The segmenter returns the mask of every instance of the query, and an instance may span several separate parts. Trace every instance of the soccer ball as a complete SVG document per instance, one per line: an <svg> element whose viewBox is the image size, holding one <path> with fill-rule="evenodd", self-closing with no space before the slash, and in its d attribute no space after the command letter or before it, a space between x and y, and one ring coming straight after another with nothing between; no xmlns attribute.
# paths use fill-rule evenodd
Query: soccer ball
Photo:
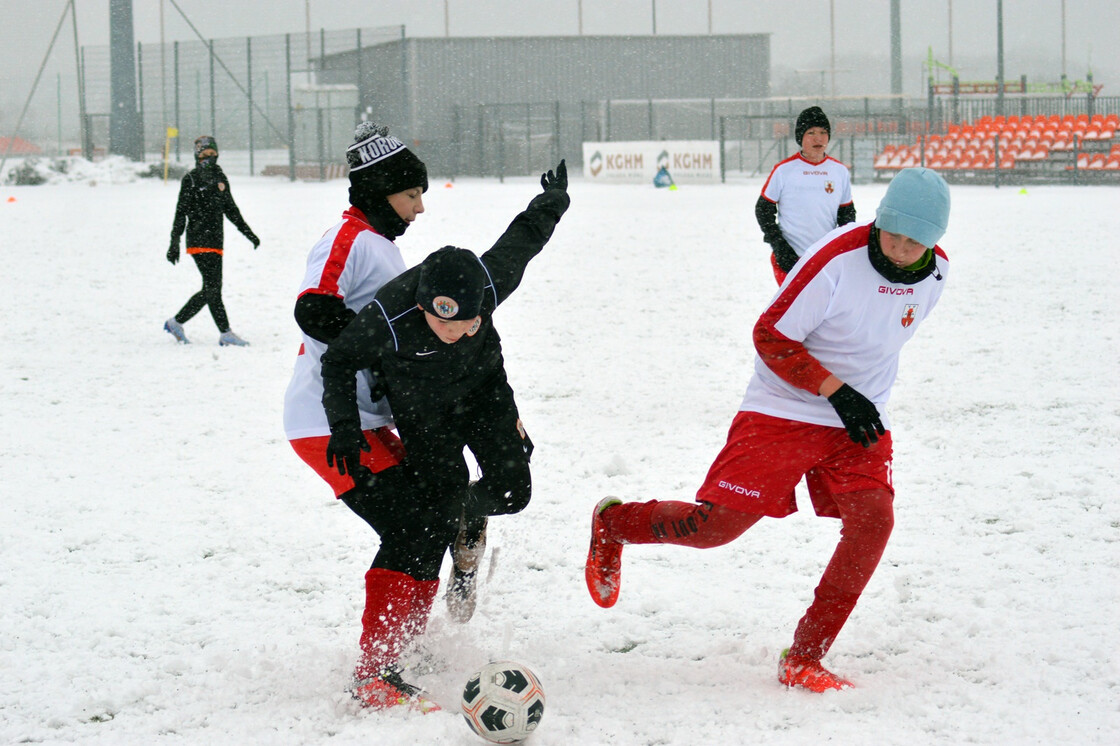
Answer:
<svg viewBox="0 0 1120 746"><path fill-rule="evenodd" d="M492 743L509 744L521 742L533 733L543 716L545 704L545 696L542 685L536 675L524 665L509 661L491 662L471 676L464 688L461 703L462 714L473 732Z"/></svg>

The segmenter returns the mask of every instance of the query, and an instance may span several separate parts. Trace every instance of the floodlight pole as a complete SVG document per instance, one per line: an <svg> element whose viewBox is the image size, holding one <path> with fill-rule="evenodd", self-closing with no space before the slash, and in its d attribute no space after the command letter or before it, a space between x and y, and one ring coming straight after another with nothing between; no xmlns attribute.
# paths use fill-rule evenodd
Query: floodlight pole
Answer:
<svg viewBox="0 0 1120 746"><path fill-rule="evenodd" d="M142 136L137 101L136 67L133 38L133 9L132 0L110 0L110 63L111 93L110 134L109 153L124 155L136 161L142 160Z"/></svg>
<svg viewBox="0 0 1120 746"><path fill-rule="evenodd" d="M997 84L997 108L996 112L997 116L1004 116L1004 96L1005 92L1004 75L1004 48L1003 25L1003 4L1002 0L997 0L997 57L998 61Z"/></svg>

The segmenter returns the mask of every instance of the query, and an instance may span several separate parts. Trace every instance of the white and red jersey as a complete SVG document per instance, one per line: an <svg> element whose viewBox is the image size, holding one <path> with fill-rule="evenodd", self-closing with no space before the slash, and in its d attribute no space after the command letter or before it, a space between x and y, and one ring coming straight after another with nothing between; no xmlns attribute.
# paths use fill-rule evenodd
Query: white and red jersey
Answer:
<svg viewBox="0 0 1120 746"><path fill-rule="evenodd" d="M870 263L868 245L872 223L846 225L829 240L814 248L790 273L753 329L757 354L753 375L739 409L791 420L834 427L844 426L829 401L817 391L830 372L876 404L885 427L890 428L886 407L897 373L900 350L940 300L950 265L944 252L935 246L935 270L916 284L894 283L884 278Z"/></svg>
<svg viewBox="0 0 1120 746"><path fill-rule="evenodd" d="M343 213L343 220L326 232L310 251L305 275L298 294L319 293L340 297L349 309L358 312L370 302L381 287L406 269L402 255L394 243L376 232L357 208L351 207ZM327 345L303 333L301 348L285 395L284 412L284 428L288 440L331 434L322 402L323 388L320 359ZM392 424L392 417L386 401L371 402L369 383L364 372L359 371L356 376L361 428L368 430Z"/></svg>
<svg viewBox="0 0 1120 746"><path fill-rule="evenodd" d="M775 165L762 189L761 196L777 206L779 226L785 239L800 257L811 246L836 227L839 207L853 203L849 171L844 164L828 155L821 163L811 163L798 153Z"/></svg>

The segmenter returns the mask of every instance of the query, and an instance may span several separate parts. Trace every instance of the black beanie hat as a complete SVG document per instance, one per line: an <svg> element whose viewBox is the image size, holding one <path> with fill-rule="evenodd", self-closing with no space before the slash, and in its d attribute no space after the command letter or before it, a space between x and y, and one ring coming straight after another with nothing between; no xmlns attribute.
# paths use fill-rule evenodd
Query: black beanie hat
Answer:
<svg viewBox="0 0 1120 746"><path fill-rule="evenodd" d="M821 107L813 106L802 111L797 118L795 130L795 140L800 147L804 135L807 130L814 127L823 127L831 137L830 122Z"/></svg>
<svg viewBox="0 0 1120 746"><path fill-rule="evenodd" d="M201 135L194 142L194 150L196 161L199 159L201 153L208 149L212 149L216 152L218 152L218 147L214 137L207 135Z"/></svg>
<svg viewBox="0 0 1120 746"><path fill-rule="evenodd" d="M426 193L428 186L426 166L399 139L388 134L388 128L368 122L361 122L355 130L353 143L345 153L350 170L349 175L352 186L359 187L366 197L386 196L419 186Z"/></svg>
<svg viewBox="0 0 1120 746"><path fill-rule="evenodd" d="M478 317L487 281L487 275L477 256L468 250L451 246L446 246L429 255L421 264L415 301L426 311L444 320L466 320Z"/></svg>

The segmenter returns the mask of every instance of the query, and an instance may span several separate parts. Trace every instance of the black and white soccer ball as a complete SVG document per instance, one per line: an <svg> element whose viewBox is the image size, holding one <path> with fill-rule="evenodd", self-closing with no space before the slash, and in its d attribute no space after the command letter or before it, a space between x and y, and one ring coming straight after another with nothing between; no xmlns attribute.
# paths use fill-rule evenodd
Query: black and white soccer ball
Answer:
<svg viewBox="0 0 1120 746"><path fill-rule="evenodd" d="M464 718L474 732L491 743L502 744L518 743L529 737L539 725L545 710L545 695L538 677L525 665L510 661L500 661L487 664L469 678L463 690L461 707Z"/></svg>

